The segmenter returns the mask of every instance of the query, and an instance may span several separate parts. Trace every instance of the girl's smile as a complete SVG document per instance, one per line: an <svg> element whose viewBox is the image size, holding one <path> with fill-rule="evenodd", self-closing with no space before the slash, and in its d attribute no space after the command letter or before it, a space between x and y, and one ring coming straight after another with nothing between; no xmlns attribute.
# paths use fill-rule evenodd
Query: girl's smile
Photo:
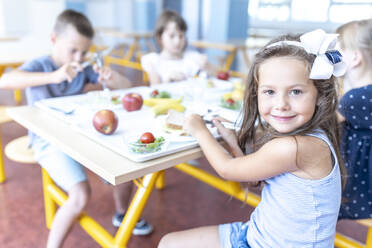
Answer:
<svg viewBox="0 0 372 248"><path fill-rule="evenodd" d="M259 71L258 96L258 104L259 112L266 122L272 126L276 130L281 133L287 133L293 131L302 126L310 120L314 114L317 98L317 91L313 83L309 78L309 73L304 63L295 58L287 57L279 57L270 59L261 64Z"/></svg>

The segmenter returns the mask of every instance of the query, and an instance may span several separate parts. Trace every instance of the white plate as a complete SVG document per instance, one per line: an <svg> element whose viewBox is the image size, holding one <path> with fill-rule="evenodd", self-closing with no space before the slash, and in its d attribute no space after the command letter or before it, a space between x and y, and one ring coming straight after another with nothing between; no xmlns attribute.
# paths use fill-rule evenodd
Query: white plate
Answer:
<svg viewBox="0 0 372 248"><path fill-rule="evenodd" d="M197 140L192 136L190 135L179 135L175 133L171 134L168 134L167 138L169 141L170 142L193 142ZM209 124L207 124L207 127L214 137L219 137L216 127L213 127Z"/></svg>

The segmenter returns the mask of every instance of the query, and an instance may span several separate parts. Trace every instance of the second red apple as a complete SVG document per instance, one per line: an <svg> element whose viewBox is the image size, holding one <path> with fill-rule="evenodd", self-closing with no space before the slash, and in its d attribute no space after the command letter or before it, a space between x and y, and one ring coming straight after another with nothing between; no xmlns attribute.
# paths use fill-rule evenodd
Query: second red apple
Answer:
<svg viewBox="0 0 372 248"><path fill-rule="evenodd" d="M141 109L143 102L142 96L136 93L128 93L123 97L122 102L123 108L128 111L135 111Z"/></svg>
<svg viewBox="0 0 372 248"><path fill-rule="evenodd" d="M229 72L221 71L217 73L217 78L221 80L228 80L229 78Z"/></svg>

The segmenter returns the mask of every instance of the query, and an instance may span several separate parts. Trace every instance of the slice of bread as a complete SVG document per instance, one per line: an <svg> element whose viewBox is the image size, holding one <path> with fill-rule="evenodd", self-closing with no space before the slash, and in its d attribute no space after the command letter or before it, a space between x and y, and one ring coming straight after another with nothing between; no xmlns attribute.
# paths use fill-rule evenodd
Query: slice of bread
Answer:
<svg viewBox="0 0 372 248"><path fill-rule="evenodd" d="M183 128L184 123L185 119L185 114L181 112L178 112L174 110L170 109L167 116L165 120L165 126L168 128L178 130L182 130Z"/></svg>

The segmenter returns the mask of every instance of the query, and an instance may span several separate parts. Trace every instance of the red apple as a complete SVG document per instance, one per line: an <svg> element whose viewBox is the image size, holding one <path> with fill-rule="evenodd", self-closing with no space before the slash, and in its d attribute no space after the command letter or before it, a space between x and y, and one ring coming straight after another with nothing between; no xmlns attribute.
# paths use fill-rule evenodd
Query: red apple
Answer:
<svg viewBox="0 0 372 248"><path fill-rule="evenodd" d="M93 125L97 131L103 134L108 135L114 133L117 128L118 124L118 118L114 112L110 110L104 109L106 110L101 110L96 113L93 118Z"/></svg>
<svg viewBox="0 0 372 248"><path fill-rule="evenodd" d="M128 111L135 111L141 109L143 102L142 96L136 93L127 93L122 100L122 102L123 108L127 110Z"/></svg>
<svg viewBox="0 0 372 248"><path fill-rule="evenodd" d="M221 80L228 80L229 78L229 72L221 71L217 73L217 78Z"/></svg>

